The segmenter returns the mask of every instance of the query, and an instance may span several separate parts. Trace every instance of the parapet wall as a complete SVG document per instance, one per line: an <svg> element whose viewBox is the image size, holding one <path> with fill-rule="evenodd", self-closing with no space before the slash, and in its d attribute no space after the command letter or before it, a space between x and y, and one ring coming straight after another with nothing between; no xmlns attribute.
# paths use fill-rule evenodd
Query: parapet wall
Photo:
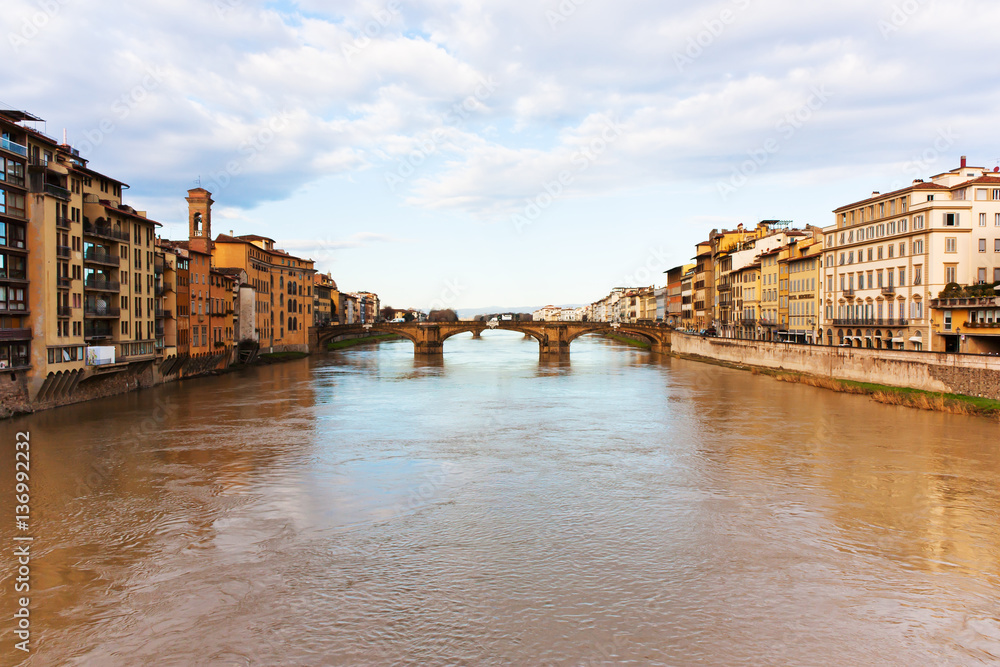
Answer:
<svg viewBox="0 0 1000 667"><path fill-rule="evenodd" d="M960 354L821 346L703 337L675 332L672 338L672 350L674 354L699 356L729 362L829 377L940 392L979 396L1000 400L1000 357Z"/></svg>

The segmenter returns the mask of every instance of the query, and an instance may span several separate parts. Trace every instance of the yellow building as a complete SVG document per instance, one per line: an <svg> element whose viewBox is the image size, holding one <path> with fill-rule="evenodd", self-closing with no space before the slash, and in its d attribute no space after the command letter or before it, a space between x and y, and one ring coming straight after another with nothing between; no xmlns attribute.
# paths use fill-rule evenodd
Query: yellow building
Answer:
<svg viewBox="0 0 1000 667"><path fill-rule="evenodd" d="M261 349L267 352L290 351L308 351L309 330L313 325L313 284L314 264L312 260L297 257L275 247L273 239L257 235L232 236L220 234L210 243L213 262L216 267L243 269L256 294L255 312L256 324L255 328ZM189 191L189 228L192 239L211 239L211 193L199 188Z"/></svg>
<svg viewBox="0 0 1000 667"><path fill-rule="evenodd" d="M762 339L769 341L778 340L778 331L783 328L779 315L780 296L779 298L780 267L779 260L785 252L784 248L777 248L761 254L759 259L760 263L760 315L758 323Z"/></svg>
<svg viewBox="0 0 1000 667"><path fill-rule="evenodd" d="M819 319L822 307L821 276L823 256L823 246L821 240L809 238L790 245L787 250L786 256L781 260L785 278L786 301L781 313L787 313L786 330L781 339L792 342L812 344L820 344L818 332Z"/></svg>
<svg viewBox="0 0 1000 667"><path fill-rule="evenodd" d="M947 289L931 300L931 307L934 351L940 352L982 354L1000 354L1000 295L989 285Z"/></svg>
<svg viewBox="0 0 1000 667"><path fill-rule="evenodd" d="M28 126L41 120L24 112L0 111L3 139L0 150L5 176L0 185L3 192L0 219L4 231L2 299L0 306L0 327L28 334L27 339L8 333L0 346L0 363L27 371L26 388L29 398L39 405L114 393L114 386L138 382L155 355L156 329L155 322L154 251L155 228L160 225L121 201L124 183L91 169L77 151Z"/></svg>

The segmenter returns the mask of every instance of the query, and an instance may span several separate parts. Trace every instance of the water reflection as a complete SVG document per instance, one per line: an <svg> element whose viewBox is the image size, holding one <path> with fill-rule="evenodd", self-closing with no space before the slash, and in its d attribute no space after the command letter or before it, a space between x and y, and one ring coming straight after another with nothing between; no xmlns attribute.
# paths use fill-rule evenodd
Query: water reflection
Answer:
<svg viewBox="0 0 1000 667"><path fill-rule="evenodd" d="M486 332L482 338L449 338L443 360L414 359L410 342L398 341L133 394L15 420L10 426L32 432L37 547L32 614L42 647L29 664L435 664L511 662L521 664L814 664L818 655L837 664L978 664L1000 657L998 495L1000 461L993 422L910 410L713 366L654 357L648 352L590 336L574 341L571 360L539 361L537 342L504 332ZM4 442L0 494L12 494L12 437ZM0 539L10 543L12 516L0 517ZM14 612L7 595L0 613Z"/></svg>

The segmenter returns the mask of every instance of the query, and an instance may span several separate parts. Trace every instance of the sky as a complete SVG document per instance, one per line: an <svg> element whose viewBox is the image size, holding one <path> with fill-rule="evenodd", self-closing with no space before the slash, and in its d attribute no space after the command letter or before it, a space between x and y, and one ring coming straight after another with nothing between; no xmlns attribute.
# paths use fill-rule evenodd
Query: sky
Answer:
<svg viewBox="0 0 1000 667"><path fill-rule="evenodd" d="M124 200L163 224L163 237L186 238L186 191L200 185L214 193L213 233L261 234L295 254L312 258L347 291L375 291L393 307L479 307L593 302L616 286L664 284L664 270L690 261L695 244L714 230L771 218L821 226L833 224L832 209L956 167L962 154L975 166L1000 166L1000 135L995 128L1000 91L995 49L1000 3L970 0L800 2L748 0L697 3L660 0L279 0L184 0L111 3L94 0L5 0L0 25L5 64L0 103L46 119L37 129L77 147L93 168L129 184Z"/></svg>

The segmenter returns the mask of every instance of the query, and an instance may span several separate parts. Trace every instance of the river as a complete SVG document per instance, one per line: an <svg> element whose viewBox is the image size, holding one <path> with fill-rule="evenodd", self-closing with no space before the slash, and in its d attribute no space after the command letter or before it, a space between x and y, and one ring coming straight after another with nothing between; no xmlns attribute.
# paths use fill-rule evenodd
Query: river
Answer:
<svg viewBox="0 0 1000 667"><path fill-rule="evenodd" d="M447 340L443 362L414 361L410 342L396 341L171 385L18 418L4 423L0 487L0 567L4 572L0 662L11 665L25 656L13 648L14 432L31 432L31 665L268 665L431 664L897 665L985 665L1000 662L1000 448L996 421L909 409L695 362L655 358L645 351L593 336L576 340L569 361L539 362L536 342L508 332L487 332L480 340L466 335Z"/></svg>

